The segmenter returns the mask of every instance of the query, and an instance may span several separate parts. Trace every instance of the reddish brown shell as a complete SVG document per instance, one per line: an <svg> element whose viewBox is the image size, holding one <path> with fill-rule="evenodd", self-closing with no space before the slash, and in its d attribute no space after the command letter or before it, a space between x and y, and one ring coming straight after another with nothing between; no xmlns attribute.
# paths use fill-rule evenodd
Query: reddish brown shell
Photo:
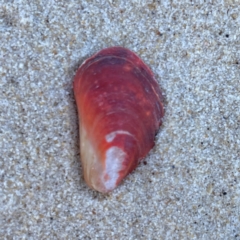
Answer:
<svg viewBox="0 0 240 240"><path fill-rule="evenodd" d="M85 180L90 187L101 192L107 192L114 189L128 173L135 169L140 159L144 158L154 145L155 135L159 128L162 118L164 114L162 94L152 72L143 62L138 56L128 49L120 47L110 47L102 50L88 59L81 65L76 74L74 81L74 92L78 110L80 127L80 144L81 160L84 172L84 176Z"/></svg>

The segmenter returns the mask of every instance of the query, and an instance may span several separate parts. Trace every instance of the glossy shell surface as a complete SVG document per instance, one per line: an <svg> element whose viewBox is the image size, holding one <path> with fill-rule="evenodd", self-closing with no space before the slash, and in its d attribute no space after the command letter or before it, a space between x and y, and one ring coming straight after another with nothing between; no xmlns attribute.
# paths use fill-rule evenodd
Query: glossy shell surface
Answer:
<svg viewBox="0 0 240 240"><path fill-rule="evenodd" d="M119 47L110 47L102 50L85 61L79 68L74 79L74 93L77 105L79 119L80 139L80 150L85 182L92 188L100 192L108 192L114 189L122 180L126 175L135 169L139 161L145 157L154 145L155 136L161 124L162 118L164 114L162 94L152 72L135 53L125 48Z"/></svg>

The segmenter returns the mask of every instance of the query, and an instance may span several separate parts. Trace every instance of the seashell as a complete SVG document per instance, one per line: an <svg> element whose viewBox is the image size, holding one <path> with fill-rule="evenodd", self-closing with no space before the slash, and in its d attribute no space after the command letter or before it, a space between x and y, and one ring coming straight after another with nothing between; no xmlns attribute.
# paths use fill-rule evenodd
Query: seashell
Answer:
<svg viewBox="0 0 240 240"><path fill-rule="evenodd" d="M111 47L102 50L85 61L79 68L74 79L74 93L77 105L80 129L80 146L81 160L84 173L84 178L87 184L92 188L103 193L108 192L116 188L126 175L133 171L136 167L141 159L145 157L154 145L155 136L161 124L164 113L163 106L163 100L161 92L152 72L136 54L126 48L120 47Z"/></svg>

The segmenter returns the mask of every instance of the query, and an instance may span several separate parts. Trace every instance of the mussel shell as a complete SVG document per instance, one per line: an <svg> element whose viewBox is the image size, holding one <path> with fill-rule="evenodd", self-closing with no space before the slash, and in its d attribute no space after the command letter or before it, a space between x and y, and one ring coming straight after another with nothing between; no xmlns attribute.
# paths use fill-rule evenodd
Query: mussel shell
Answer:
<svg viewBox="0 0 240 240"><path fill-rule="evenodd" d="M152 72L140 58L134 52L122 47L110 47L102 50L88 59L81 65L76 74L74 81L74 93L78 110L80 129L80 144L81 160L83 168L85 180L90 187L101 192L108 192L114 189L128 173L135 169L139 161L144 158L154 145L155 136L161 124L164 113L163 106L163 98L158 84Z"/></svg>

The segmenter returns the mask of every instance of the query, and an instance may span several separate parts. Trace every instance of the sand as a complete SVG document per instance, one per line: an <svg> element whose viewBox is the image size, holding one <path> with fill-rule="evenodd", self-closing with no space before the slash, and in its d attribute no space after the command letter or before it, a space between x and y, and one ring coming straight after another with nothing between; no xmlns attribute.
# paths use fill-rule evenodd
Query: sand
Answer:
<svg viewBox="0 0 240 240"><path fill-rule="evenodd" d="M131 239L135 240L146 239L240 239L240 60L240 6L238 0L212 1L162 1L140 0L126 1L122 0L66 1L8 1L0 0L0 239ZM89 189L83 181L79 152L78 120L72 85L74 75L78 67L85 59L103 48L117 45L126 47L138 54L153 71L164 94L166 112L163 124L156 138L155 146L134 172L114 191L105 195Z"/></svg>

